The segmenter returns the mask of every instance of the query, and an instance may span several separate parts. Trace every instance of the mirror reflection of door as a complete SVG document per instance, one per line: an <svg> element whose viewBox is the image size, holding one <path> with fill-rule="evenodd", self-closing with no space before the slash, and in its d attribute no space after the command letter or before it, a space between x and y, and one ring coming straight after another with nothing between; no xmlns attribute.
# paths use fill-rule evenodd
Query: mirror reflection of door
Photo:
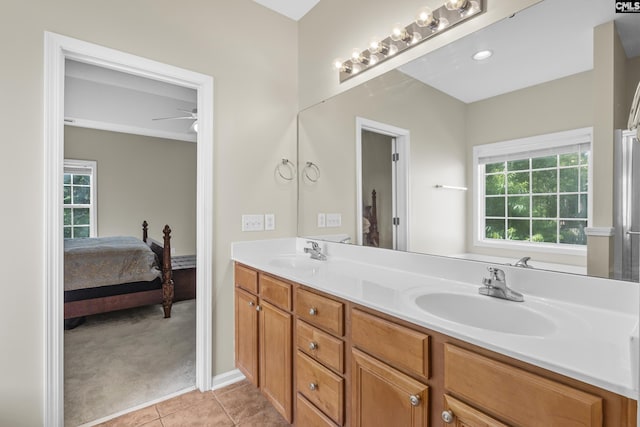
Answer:
<svg viewBox="0 0 640 427"><path fill-rule="evenodd" d="M363 245L399 250L407 250L407 218L405 206L406 196L406 180L404 176L406 171L403 162L407 155L403 152L402 135L392 135L388 133L362 128L360 136L361 150L361 193L360 203L362 211L362 241Z"/></svg>

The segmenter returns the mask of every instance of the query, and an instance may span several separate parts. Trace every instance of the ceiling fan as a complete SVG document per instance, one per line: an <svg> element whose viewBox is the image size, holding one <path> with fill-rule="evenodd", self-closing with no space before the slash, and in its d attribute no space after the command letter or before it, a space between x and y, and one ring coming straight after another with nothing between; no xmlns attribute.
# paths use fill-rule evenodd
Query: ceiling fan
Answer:
<svg viewBox="0 0 640 427"><path fill-rule="evenodd" d="M172 120L194 120L190 127L189 130L197 133L198 129L198 123L197 108L190 110L182 109L177 107L177 110L185 113L187 115L170 117L157 118L153 118L152 121Z"/></svg>

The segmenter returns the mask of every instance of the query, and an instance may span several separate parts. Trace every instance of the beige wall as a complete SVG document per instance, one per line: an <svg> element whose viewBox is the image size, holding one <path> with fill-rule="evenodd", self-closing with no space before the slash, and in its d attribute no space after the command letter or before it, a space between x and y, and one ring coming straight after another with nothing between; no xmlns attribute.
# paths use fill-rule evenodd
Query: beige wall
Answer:
<svg viewBox="0 0 640 427"><path fill-rule="evenodd" d="M171 244L176 256L196 254L196 144L189 142L65 126L65 158L97 161L97 236L126 235L141 238L141 222L147 220L151 237L162 242L162 230L165 224L171 225L172 233Z"/></svg>
<svg viewBox="0 0 640 427"><path fill-rule="evenodd" d="M409 219L410 251L440 254L456 254L464 251L466 239L465 220L465 195L461 192L436 189L435 184L464 185L466 151L464 122L466 106L461 102L397 71L393 71L380 78L341 94L300 113L299 128L299 162L314 161L322 171L321 179L313 185L307 183L300 186L299 235L312 235L346 233L353 237L356 231L356 207L355 138L356 116L405 129L410 131L409 193L410 205ZM316 228L316 217L319 212L342 212L342 228Z"/></svg>
<svg viewBox="0 0 640 427"><path fill-rule="evenodd" d="M214 211L210 220L214 223L214 280L211 284L213 297L213 373L218 374L233 369L233 289L230 245L231 241L296 235L296 184L278 182L274 176L275 165L282 158L296 158L297 70L297 27L295 23L248 0L195 0L188 3L162 0L92 2L35 0L29 1L10 0L3 3L0 15L0 43L4 57L0 82L3 142L0 146L0 157L6 160L0 171L0 195L15 208L1 210L5 245L0 250L4 278L3 297L6 302L0 315L0 425L38 426L43 424L44 384L44 254L43 97L43 31L51 31L202 73L214 76L214 150L215 154ZM244 233L240 231L241 213L276 213L276 232Z"/></svg>
<svg viewBox="0 0 640 427"><path fill-rule="evenodd" d="M435 9L443 3L439 0L399 0L392 2L376 0L322 0L306 15L299 22L299 103L302 108L308 107L358 85L475 31L489 25L539 1L540 0L486 0L487 8L486 12L461 25L456 26L437 36L414 47L347 81L340 84L337 71L331 68L335 58L347 59L355 47L366 48L372 37L376 36L384 38L395 23L408 24L413 21L418 10L425 5Z"/></svg>

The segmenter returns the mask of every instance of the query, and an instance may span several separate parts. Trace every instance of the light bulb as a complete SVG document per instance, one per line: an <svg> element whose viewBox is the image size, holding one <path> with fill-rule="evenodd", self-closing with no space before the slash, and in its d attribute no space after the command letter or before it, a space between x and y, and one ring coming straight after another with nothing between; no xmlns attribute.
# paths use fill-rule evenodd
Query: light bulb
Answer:
<svg viewBox="0 0 640 427"><path fill-rule="evenodd" d="M343 65L343 61L340 59L335 59L333 63L335 69L339 70L342 69Z"/></svg>
<svg viewBox="0 0 640 427"><path fill-rule="evenodd" d="M194 132L196 132L197 134L198 130L198 121L195 121L193 124L193 128Z"/></svg>
<svg viewBox="0 0 640 427"><path fill-rule="evenodd" d="M389 46L388 46L382 42L379 38L375 37L370 41L369 47L369 51L372 55L370 56L374 56L377 54L385 55L385 56L389 54ZM375 59L376 63L378 58Z"/></svg>
<svg viewBox="0 0 640 427"><path fill-rule="evenodd" d="M444 6L449 10L462 12L463 11L467 8L469 4L469 0L449 0L445 1Z"/></svg>
<svg viewBox="0 0 640 427"><path fill-rule="evenodd" d="M405 27L400 24L396 24L393 28L391 32L390 37L393 41L404 41L409 38L408 34Z"/></svg>
<svg viewBox="0 0 640 427"><path fill-rule="evenodd" d="M361 61L361 56L360 52L358 48L355 48L352 50L351 57L352 62L356 63Z"/></svg>
<svg viewBox="0 0 640 427"><path fill-rule="evenodd" d="M424 7L419 10L415 21L418 26L421 27L431 26L435 20L431 8L427 7Z"/></svg>

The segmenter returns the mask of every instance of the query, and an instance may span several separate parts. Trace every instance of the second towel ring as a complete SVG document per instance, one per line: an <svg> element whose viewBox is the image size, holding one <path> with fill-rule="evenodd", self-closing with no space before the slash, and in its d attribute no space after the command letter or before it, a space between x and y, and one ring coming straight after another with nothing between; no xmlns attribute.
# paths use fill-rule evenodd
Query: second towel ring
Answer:
<svg viewBox="0 0 640 427"><path fill-rule="evenodd" d="M280 177L285 180L290 181L294 179L296 175L296 170L295 166L292 162L285 158L283 158L281 162L277 164L276 169L277 172Z"/></svg>
<svg viewBox="0 0 640 427"><path fill-rule="evenodd" d="M305 166L303 170L303 173L306 178L311 182L317 182L320 177L320 170L318 166L312 162L307 161Z"/></svg>

